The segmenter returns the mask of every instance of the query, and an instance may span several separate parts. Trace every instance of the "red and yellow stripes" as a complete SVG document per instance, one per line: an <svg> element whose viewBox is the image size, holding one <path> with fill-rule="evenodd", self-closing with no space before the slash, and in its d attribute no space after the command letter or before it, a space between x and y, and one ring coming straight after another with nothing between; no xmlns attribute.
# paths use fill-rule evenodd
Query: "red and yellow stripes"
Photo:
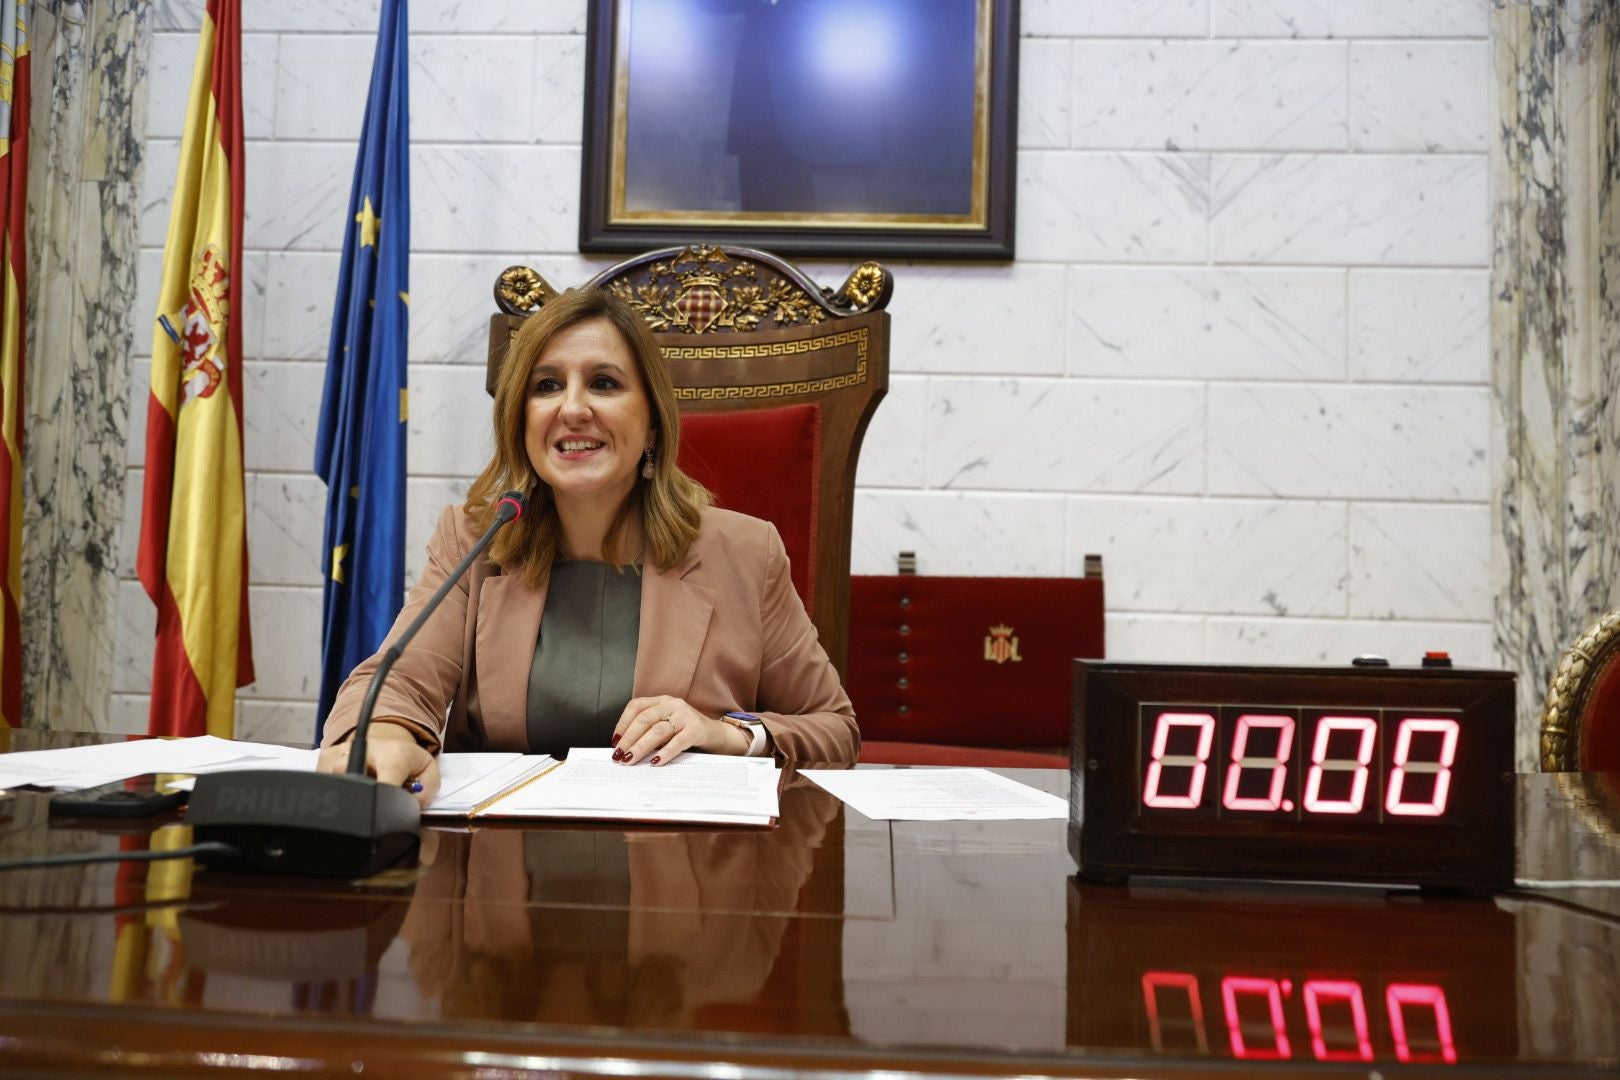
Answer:
<svg viewBox="0 0 1620 1080"><path fill-rule="evenodd" d="M3 560L0 583L0 711L7 726L21 726L22 651L20 622L23 504L23 453L24 436L26 248L25 229L30 101L28 0L6 0L0 4L0 358L0 556Z"/></svg>
<svg viewBox="0 0 1620 1080"><path fill-rule="evenodd" d="M240 89L240 0L209 0L201 32L171 212L153 344L142 523L137 566L139 577L159 609L149 726L151 734L231 736L234 728L234 689L253 680L248 614L243 446L241 344L243 152Z"/></svg>

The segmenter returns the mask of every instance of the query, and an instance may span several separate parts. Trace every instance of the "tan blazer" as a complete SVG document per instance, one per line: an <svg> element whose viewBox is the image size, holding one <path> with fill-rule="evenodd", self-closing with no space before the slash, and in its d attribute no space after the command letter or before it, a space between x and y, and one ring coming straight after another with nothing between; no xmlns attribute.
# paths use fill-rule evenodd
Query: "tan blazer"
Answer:
<svg viewBox="0 0 1620 1080"><path fill-rule="evenodd" d="M741 709L761 714L782 763L854 764L860 743L852 706L791 583L786 552L773 524L712 507L704 512L700 534L683 560L668 570L645 569L633 696L672 695L711 717ZM481 556L403 653L381 687L374 716L406 719L422 742L434 750L527 750L526 708L529 676L546 599L546 589L532 589ZM426 570L408 596L383 648L394 642L479 537L462 506L446 506L429 545ZM327 746L349 737L381 651L355 668L340 690L324 729Z"/></svg>

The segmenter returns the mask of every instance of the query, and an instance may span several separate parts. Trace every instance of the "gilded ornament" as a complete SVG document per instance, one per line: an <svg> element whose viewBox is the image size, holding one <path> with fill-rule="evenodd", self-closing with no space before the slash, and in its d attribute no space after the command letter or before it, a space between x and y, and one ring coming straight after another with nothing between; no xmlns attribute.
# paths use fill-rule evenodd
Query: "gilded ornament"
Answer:
<svg viewBox="0 0 1620 1080"><path fill-rule="evenodd" d="M1541 720L1541 766L1544 771L1568 771L1578 768L1575 746L1581 710L1592 687L1588 677L1595 670L1600 677L1608 665L1620 663L1620 611L1612 611L1603 615L1566 650L1550 683Z"/></svg>

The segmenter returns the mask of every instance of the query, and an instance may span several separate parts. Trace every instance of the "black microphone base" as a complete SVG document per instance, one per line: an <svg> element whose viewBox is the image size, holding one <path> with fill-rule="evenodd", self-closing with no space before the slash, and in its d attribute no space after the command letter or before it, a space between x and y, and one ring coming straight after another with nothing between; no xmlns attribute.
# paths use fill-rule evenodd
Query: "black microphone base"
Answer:
<svg viewBox="0 0 1620 1080"><path fill-rule="evenodd" d="M219 842L232 846L235 854L201 856L203 864L221 870L299 875L365 877L399 863L413 852L419 840L420 808L415 796L401 787L379 784L368 776L272 770L247 770L198 776L185 817L197 842Z"/></svg>

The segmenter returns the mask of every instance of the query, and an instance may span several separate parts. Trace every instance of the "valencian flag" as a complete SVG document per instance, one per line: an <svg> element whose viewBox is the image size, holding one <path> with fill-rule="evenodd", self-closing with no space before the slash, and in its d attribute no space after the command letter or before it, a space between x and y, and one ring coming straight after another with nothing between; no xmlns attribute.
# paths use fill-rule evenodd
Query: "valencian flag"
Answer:
<svg viewBox="0 0 1620 1080"><path fill-rule="evenodd" d="M21 725L22 656L19 607L21 588L21 547L23 516L24 326L26 271L25 215L30 105L28 0L0 0L0 411L0 434L0 550L4 556L0 594L3 599L3 634L0 638L0 710L7 725Z"/></svg>
<svg viewBox="0 0 1620 1080"><path fill-rule="evenodd" d="M242 281L243 141L240 89L240 0L208 0L194 71L169 224L153 346L142 518L137 570L158 611L149 729L152 734L232 736L235 688L253 680L248 614L242 414Z"/></svg>
<svg viewBox="0 0 1620 1080"><path fill-rule="evenodd" d="M317 743L339 686L357 663L378 649L402 605L404 585L404 510L406 461L409 214L409 148L407 19L405 0L384 0L348 213L314 465L328 487L323 554L324 595L321 685L315 736Z"/></svg>

